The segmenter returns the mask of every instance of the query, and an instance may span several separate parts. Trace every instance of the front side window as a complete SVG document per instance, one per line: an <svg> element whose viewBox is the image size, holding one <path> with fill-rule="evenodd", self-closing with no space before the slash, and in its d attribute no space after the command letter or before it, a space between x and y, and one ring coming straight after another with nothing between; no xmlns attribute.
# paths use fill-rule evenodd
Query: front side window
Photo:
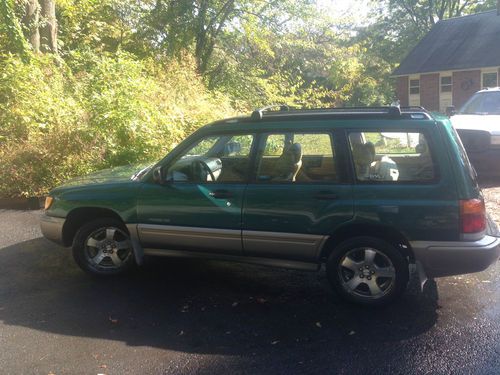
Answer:
<svg viewBox="0 0 500 375"><path fill-rule="evenodd" d="M247 181L250 163L250 155L255 136L251 134L239 134L237 135L218 135L205 137L197 141L177 158L169 167L166 176L167 180L173 182L210 183L216 182L221 183L238 183Z"/></svg>
<svg viewBox="0 0 500 375"><path fill-rule="evenodd" d="M287 133L268 134L264 136L262 152L258 160L257 177L258 182L280 182L299 183L336 181L337 177L335 162L335 156L332 144L332 136L327 133L303 133L291 132Z"/></svg>
<svg viewBox="0 0 500 375"><path fill-rule="evenodd" d="M358 181L387 182L429 182L436 179L436 166L433 161L426 137L423 133L415 132L370 132L350 132L349 139L356 177Z"/></svg>

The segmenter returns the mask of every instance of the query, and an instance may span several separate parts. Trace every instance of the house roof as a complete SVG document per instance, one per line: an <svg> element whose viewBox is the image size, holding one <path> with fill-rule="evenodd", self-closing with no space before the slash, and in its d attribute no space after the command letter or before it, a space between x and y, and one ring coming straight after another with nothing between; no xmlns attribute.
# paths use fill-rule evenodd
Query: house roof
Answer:
<svg viewBox="0 0 500 375"><path fill-rule="evenodd" d="M408 55L392 75L398 76L419 73L467 69L500 66L500 17L496 10L439 21Z"/></svg>

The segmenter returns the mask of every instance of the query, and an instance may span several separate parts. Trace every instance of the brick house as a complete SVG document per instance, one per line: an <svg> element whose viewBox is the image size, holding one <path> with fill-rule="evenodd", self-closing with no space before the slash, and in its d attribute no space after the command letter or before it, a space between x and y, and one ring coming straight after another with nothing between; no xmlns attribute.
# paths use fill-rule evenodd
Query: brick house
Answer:
<svg viewBox="0 0 500 375"><path fill-rule="evenodd" d="M396 79L396 94L402 106L415 105L424 107L429 110L445 112L446 107L453 105L458 109L479 89L500 86L500 0L498 10L444 20L437 23L407 56L393 74Z"/></svg>

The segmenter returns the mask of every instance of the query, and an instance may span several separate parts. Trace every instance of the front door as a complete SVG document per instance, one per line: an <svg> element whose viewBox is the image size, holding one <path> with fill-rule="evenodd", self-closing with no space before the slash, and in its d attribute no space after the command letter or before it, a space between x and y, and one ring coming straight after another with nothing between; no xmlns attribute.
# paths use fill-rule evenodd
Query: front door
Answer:
<svg viewBox="0 0 500 375"><path fill-rule="evenodd" d="M241 218L243 198L247 183L247 178L254 135L245 134L236 135L215 135L203 137L195 142L171 162L163 168L164 183L144 183L138 203L138 231L141 242L145 248L176 250L208 251L240 255L242 251L241 238Z"/></svg>
<svg viewBox="0 0 500 375"><path fill-rule="evenodd" d="M346 152L340 151L345 148L332 133L323 131L303 133L290 131L266 134L261 137L257 162L255 182L248 185L245 197L243 216L243 247L246 255L280 258L295 260L312 261L316 260L321 249L331 233L340 225L353 217L353 207L352 186L346 182L345 159Z"/></svg>

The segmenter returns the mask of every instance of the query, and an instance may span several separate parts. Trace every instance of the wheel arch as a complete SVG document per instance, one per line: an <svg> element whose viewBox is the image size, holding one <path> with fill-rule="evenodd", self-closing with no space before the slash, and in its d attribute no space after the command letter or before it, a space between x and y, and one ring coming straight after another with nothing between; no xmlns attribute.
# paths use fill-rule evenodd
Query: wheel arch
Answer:
<svg viewBox="0 0 500 375"><path fill-rule="evenodd" d="M413 251L409 242L403 234L393 227L374 223L351 223L338 228L329 238L325 243L321 251L320 261L325 262L335 247L344 241L354 237L364 236L368 236L384 240L396 247L404 256L408 258L410 263L415 263L415 257Z"/></svg>
<svg viewBox="0 0 500 375"><path fill-rule="evenodd" d="M111 218L120 221L123 225L125 230L127 230L124 221L120 215L111 209L98 207L80 207L72 210L67 214L63 230L62 238L64 246L70 246L72 243L77 231L82 225L92 220L100 218Z"/></svg>

